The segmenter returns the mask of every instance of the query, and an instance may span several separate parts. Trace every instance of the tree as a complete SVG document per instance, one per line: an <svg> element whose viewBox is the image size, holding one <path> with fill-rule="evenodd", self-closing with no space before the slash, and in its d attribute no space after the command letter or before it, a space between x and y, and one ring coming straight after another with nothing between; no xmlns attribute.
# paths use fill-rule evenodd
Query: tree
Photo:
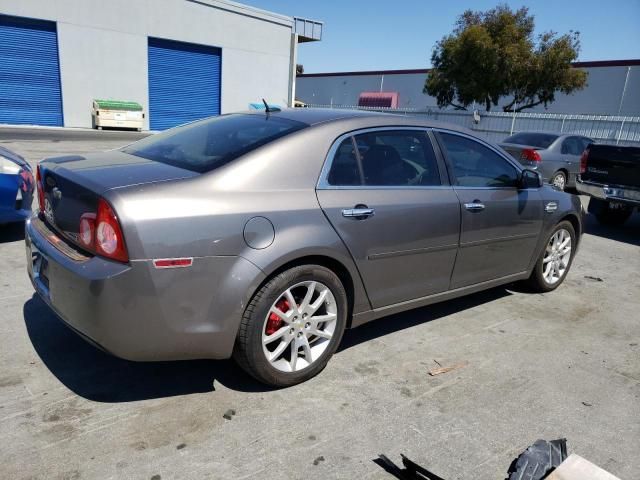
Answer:
<svg viewBox="0 0 640 480"><path fill-rule="evenodd" d="M439 107L451 106L457 109L465 109L474 102L484 105L487 111L498 104L500 97L508 97L508 103L502 107L505 112L520 111L542 104L546 106L555 100L556 92L568 94L583 89L586 85L587 73L570 65L578 58L580 47L579 32L571 31L567 34L559 35L555 32L546 32L534 38L534 18L525 6L513 12L507 5L501 5L485 12L467 10L457 20L453 32L436 43L431 58L433 67L425 83L424 92L436 98Z"/></svg>

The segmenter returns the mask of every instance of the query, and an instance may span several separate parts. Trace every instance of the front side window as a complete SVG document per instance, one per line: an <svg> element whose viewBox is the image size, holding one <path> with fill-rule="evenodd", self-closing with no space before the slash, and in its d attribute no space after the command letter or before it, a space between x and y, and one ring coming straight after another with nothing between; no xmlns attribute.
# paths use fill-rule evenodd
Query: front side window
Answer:
<svg viewBox="0 0 640 480"><path fill-rule="evenodd" d="M472 187L517 187L518 170L501 156L489 148L471 139L462 136L444 133L439 133L449 161L452 165L455 176L455 184L459 186Z"/></svg>
<svg viewBox="0 0 640 480"><path fill-rule="evenodd" d="M330 185L343 186L359 185L370 186L433 186L441 184L436 158L429 138L426 132L409 130L386 130L364 133L348 138L341 143L336 151L327 180Z"/></svg>
<svg viewBox="0 0 640 480"><path fill-rule="evenodd" d="M246 114L234 114L214 117L180 126L151 136L134 143L122 149L126 153L201 173L211 171L261 146L306 127L304 123L268 115Z"/></svg>

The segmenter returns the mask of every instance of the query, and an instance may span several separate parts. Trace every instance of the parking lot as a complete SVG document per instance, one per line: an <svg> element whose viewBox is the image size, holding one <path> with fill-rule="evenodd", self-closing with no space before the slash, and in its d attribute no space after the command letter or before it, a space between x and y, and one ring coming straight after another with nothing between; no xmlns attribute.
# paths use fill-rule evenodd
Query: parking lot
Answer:
<svg viewBox="0 0 640 480"><path fill-rule="evenodd" d="M372 461L381 453L398 462L402 453L445 479L503 479L513 458L537 439L568 438L568 448L623 479L637 478L640 465L640 217L637 212L623 228L602 227L588 216L586 233L566 282L555 292L533 295L517 284L385 318L346 333L341 347L322 374L296 387L274 391L252 380L231 361L199 361L164 363L133 363L120 360L95 349L65 327L35 294L27 276L22 227L0 226L0 439L0 478L85 479L126 478L145 479L206 478L216 479L393 478ZM16 129L1 128L0 144L21 154L33 164L45 156L117 148L142 136L136 133ZM462 363L466 366L437 376L427 374L430 368Z"/></svg>

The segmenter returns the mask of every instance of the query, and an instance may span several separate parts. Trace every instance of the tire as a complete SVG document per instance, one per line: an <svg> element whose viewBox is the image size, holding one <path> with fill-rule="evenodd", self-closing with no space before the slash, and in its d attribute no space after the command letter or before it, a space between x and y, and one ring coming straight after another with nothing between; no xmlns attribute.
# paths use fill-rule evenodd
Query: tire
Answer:
<svg viewBox="0 0 640 480"><path fill-rule="evenodd" d="M545 242L545 246L536 262L535 266L528 281L529 286L534 290L538 292L548 292L554 290L561 285L570 269L576 250L576 238L575 231L572 224L566 220L558 223L548 236ZM568 254L564 253L566 246L559 250L559 247L566 238L570 239ZM555 243L555 239L559 240L559 244ZM566 233L558 233L562 231Z"/></svg>
<svg viewBox="0 0 640 480"><path fill-rule="evenodd" d="M322 371L340 343L347 323L348 302L344 287L335 273L325 267L317 265L302 265L287 270L273 277L253 296L244 313L236 341L233 357L242 369L261 382L275 387L287 387L306 381ZM296 304L294 309L291 305L292 301Z"/></svg>
<svg viewBox="0 0 640 480"><path fill-rule="evenodd" d="M553 174L553 175L550 180L550 184L554 186L558 189L562 191L566 190L567 182L567 175L562 171L558 171Z"/></svg>
<svg viewBox="0 0 640 480"><path fill-rule="evenodd" d="M620 206L617 208L612 208L611 203L607 201L595 198L591 198L589 201L589 205L588 209L590 213L594 214L599 223L603 225L614 226L619 226L625 223L629 218L633 212L633 208L625 206Z"/></svg>

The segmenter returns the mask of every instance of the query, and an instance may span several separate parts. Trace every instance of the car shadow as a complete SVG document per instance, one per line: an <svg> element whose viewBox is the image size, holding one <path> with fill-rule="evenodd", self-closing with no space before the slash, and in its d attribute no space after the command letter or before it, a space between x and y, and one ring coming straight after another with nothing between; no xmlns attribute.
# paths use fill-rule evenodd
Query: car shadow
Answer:
<svg viewBox="0 0 640 480"><path fill-rule="evenodd" d="M37 353L47 367L58 380L75 393L89 400L108 403L127 402L215 391L214 382L218 382L227 388L245 392L267 391L272 389L253 379L239 368L232 360L217 361L203 360L164 362L133 362L117 358L94 347L68 328L38 296L34 295L22 308L28 335Z"/></svg>
<svg viewBox="0 0 640 480"><path fill-rule="evenodd" d="M12 223L3 225L0 225L0 244L14 242L24 240L24 222L20 222L16 223Z"/></svg>
<svg viewBox="0 0 640 480"><path fill-rule="evenodd" d="M640 246L640 212L634 212L630 218L622 225L618 226L613 226L603 225L598 222L594 215L590 214L585 216L585 233L633 245Z"/></svg>
<svg viewBox="0 0 640 480"><path fill-rule="evenodd" d="M28 335L39 357L56 378L74 393L92 401L111 403L127 402L215 391L214 383L218 382L226 388L243 392L260 392L274 389L258 382L245 373L231 360L202 360L163 362L133 362L117 358L94 347L68 328L36 294L24 304L23 312ZM343 351L367 341L450 315L510 295L504 286L453 300L386 317L345 332L339 351Z"/></svg>
<svg viewBox="0 0 640 480"><path fill-rule="evenodd" d="M377 338L435 320L487 303L494 301L513 294L503 286L480 292L455 299L411 310L372 321L357 328L346 331L338 351L340 352L368 341ZM510 290L513 285L508 285Z"/></svg>

